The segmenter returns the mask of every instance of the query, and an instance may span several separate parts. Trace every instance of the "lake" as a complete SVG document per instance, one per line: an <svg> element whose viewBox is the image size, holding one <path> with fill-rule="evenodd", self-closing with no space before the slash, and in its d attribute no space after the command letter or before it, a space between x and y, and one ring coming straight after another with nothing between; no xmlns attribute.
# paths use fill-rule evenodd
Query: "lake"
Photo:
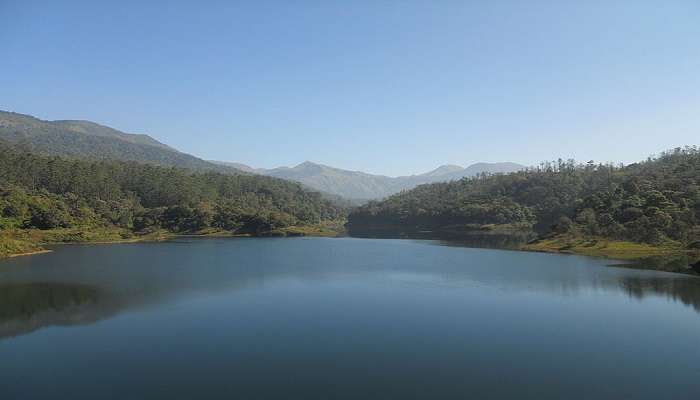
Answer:
<svg viewBox="0 0 700 400"><path fill-rule="evenodd" d="M609 260L573 256L451 246L439 241L374 239L274 238L182 239L163 243L59 246L51 253L0 261L0 399L71 399L211 398L232 399L406 399L521 398L700 399L700 279L692 276L608 266Z"/></svg>

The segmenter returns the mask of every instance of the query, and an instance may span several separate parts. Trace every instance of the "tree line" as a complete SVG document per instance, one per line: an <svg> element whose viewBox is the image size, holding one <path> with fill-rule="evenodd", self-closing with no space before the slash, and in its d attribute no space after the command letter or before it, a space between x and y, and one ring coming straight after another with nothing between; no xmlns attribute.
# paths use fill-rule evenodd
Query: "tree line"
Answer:
<svg viewBox="0 0 700 400"><path fill-rule="evenodd" d="M346 212L345 208L325 198L320 194L306 190L299 184L274 178L260 176L223 174L214 172L197 172L184 169L121 161L91 161L39 155L16 149L0 142L0 228L46 229L79 227L114 226L138 232L145 232L164 229L174 232L194 232L207 228L214 228L240 233L260 234L288 226L311 224L344 218Z"/></svg>
<svg viewBox="0 0 700 400"><path fill-rule="evenodd" d="M578 164L572 160L560 160L543 163L536 167L509 174L483 175L451 182L423 185L379 201L371 202L351 212L348 219L349 226L359 228L417 229L439 229L453 225L511 225L531 228L540 233L555 233L597 236L648 243L659 243L670 240L697 247L700 240L700 150L694 146L663 152L659 156L626 166L594 163Z"/></svg>

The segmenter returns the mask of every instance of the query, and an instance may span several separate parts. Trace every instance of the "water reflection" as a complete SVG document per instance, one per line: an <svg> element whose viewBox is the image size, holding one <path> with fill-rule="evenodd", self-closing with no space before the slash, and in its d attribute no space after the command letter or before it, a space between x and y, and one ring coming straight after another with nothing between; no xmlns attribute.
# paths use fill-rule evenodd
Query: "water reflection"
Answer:
<svg viewBox="0 0 700 400"><path fill-rule="evenodd" d="M679 301L686 305L694 308L696 312L700 312L700 279L677 279L661 277L641 277L627 276L619 279L619 285L625 292L630 297L642 300L650 296L663 296L675 301Z"/></svg>
<svg viewBox="0 0 700 400"><path fill-rule="evenodd" d="M407 230L373 229L348 227L348 233L349 237L375 239L402 239L435 240L440 241L446 245L479 248L502 249L517 249L537 236L533 231L492 232L488 231L433 231Z"/></svg>
<svg viewBox="0 0 700 400"><path fill-rule="evenodd" d="M62 247L58 251L39 257L0 261L0 338L26 334L45 327L93 323L122 313L204 294L229 293L245 290L265 289L276 282L293 280L315 285L357 283L390 287L412 285L435 290L446 288L462 290L486 289L512 293L522 292L543 293L556 296L574 296L596 291L607 293L623 293L634 299L660 297L678 301L700 313L700 278L678 274L606 267L605 261L573 256L447 247L442 245L454 246L456 242L380 241L356 239L220 239L216 240L191 240L187 246L173 243Z"/></svg>
<svg viewBox="0 0 700 400"><path fill-rule="evenodd" d="M40 283L10 284L0 285L0 337L9 337L28 333L44 327L55 325L71 325L92 322L102 317L93 311L100 309L100 293L97 288L87 285L44 282Z"/></svg>
<svg viewBox="0 0 700 400"><path fill-rule="evenodd" d="M617 265L623 267L649 270L696 274L700 273L700 263L696 255L678 254L679 255L661 256L654 256L628 263Z"/></svg>

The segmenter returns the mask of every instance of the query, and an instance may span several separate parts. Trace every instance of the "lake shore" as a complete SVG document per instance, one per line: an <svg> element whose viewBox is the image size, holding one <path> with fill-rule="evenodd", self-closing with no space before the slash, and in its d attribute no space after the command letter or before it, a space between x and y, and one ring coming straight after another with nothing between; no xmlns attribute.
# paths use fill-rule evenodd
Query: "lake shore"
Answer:
<svg viewBox="0 0 700 400"><path fill-rule="evenodd" d="M69 229L40 231L36 230L23 230L5 231L0 234L0 259L41 254L51 252L42 246L81 244L109 244L165 241L180 238L229 237L297 237L301 236L320 237L337 237L342 235L341 224L320 224L311 226L295 226L282 228L256 234L232 232L212 229L188 233L174 233L162 230L143 234L135 234L126 230L118 229L79 230ZM521 251L566 254L605 258L625 263L618 265L697 275L699 274L689 266L700 261L700 252L685 249L674 243L654 245L589 237L580 237L568 235L560 235L551 237L539 238L518 246L500 242L493 246L484 246L479 242L464 242L465 247L490 247ZM487 231L489 236L498 234L489 230L477 232L482 234ZM396 235L395 238L414 238L406 235ZM444 236L433 239L445 240ZM421 235L420 239L430 239Z"/></svg>
<svg viewBox="0 0 700 400"><path fill-rule="evenodd" d="M6 258L11 258L27 256L36 255L41 254L50 253L54 250L44 249L40 249L42 250L30 251L32 252L16 253L7 255Z"/></svg>
<svg viewBox="0 0 700 400"><path fill-rule="evenodd" d="M615 265L629 267L698 275L698 269L694 270L690 266L700 261L700 251L687 249L677 242L668 242L656 245L570 234L538 236L530 229L525 229L521 226L505 225L488 225L433 227L407 229L402 226L377 225L379 226L349 226L349 236L368 238L389 238L439 240L463 245L467 247L506 249L516 251L520 251L565 254L603 258L619 262Z"/></svg>
<svg viewBox="0 0 700 400"><path fill-rule="evenodd" d="M698 271L690 266L700 261L700 251L685 249L677 243L664 243L656 245L615 240L597 237L584 237L569 235L557 235L534 240L521 246L521 250L536 252L579 255L594 257L599 257L626 262L630 266L664 271L698 275Z"/></svg>
<svg viewBox="0 0 700 400"><path fill-rule="evenodd" d="M140 234L123 229L112 228L84 229L23 230L19 229L0 231L0 259L33 255L52 252L42 246L86 244L109 244L165 241L177 238L226 237L294 237L303 236L326 237L336 237L340 235L342 224L336 223L322 223L317 225L303 226L292 226L255 234L247 233L241 233L212 229L188 233L174 233L162 230Z"/></svg>
<svg viewBox="0 0 700 400"><path fill-rule="evenodd" d="M574 236L561 235L557 236L540 238L530 242L522 246L523 250L531 251L574 254L598 257L612 258L623 260L632 260L646 257L659 256L665 256L683 253L689 251L674 243L663 244L655 245L625 241L614 240L596 237L582 237Z"/></svg>

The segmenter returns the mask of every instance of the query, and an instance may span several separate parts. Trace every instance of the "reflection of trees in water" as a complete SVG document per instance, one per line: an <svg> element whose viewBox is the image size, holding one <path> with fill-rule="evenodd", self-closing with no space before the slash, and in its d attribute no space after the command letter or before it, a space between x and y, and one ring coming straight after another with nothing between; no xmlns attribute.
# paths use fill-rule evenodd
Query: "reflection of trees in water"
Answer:
<svg viewBox="0 0 700 400"><path fill-rule="evenodd" d="M364 229L350 228L347 233L352 237L364 238L405 239L434 240L438 240L442 241L444 245L480 248L511 249L517 248L534 238L535 234L531 231L495 232L472 230L455 230L435 231L376 229Z"/></svg>
<svg viewBox="0 0 700 400"><path fill-rule="evenodd" d="M96 284L52 282L0 284L0 339L27 334L46 327L88 324L111 317L128 309L139 308L184 295L190 292L205 289L209 291L237 289L261 283L266 279L266 272L254 271L241 275L236 281L230 281L217 275L186 273L186 280L181 274L173 273L166 268L157 268L158 274L150 274L146 268L125 271L126 275L111 276L112 282ZM293 271L283 271L285 275L298 275Z"/></svg>
<svg viewBox="0 0 700 400"><path fill-rule="evenodd" d="M698 312L700 312L700 279L690 278L685 279L681 278L651 277L642 277L626 276L620 278L619 283L620 287L631 297L639 299L643 299L648 296L661 295L674 300L679 301L686 305L691 306Z"/></svg>
<svg viewBox="0 0 700 400"><path fill-rule="evenodd" d="M429 253L437 257L394 264L396 254L392 251L379 254L369 261L356 256L358 241L350 241L348 246L317 247L314 242L303 240L295 242L279 240L287 246L276 252L267 251L271 242L267 241L247 252L231 252L227 257L215 252L192 252L188 249L169 248L167 252L135 252L131 258L117 257L95 257L92 253L104 248L91 248L87 256L75 263L75 253L56 253L65 257L54 262L64 268L43 268L44 263L6 269L1 276L4 283L0 283L0 338L25 334L45 327L85 324L108 318L129 309L140 309L200 292L226 292L263 285L269 282L290 278L316 281L364 277L373 281L386 278L413 279L410 283L473 287L475 283L509 291L524 290L553 293L565 296L590 288L616 292L622 291L632 297L663 296L682 302L700 312L700 279L687 276L635 271L609 270L582 258L530 253L526 256L513 253L484 252L489 255L480 262L478 257L448 258L449 262L439 263L439 253ZM488 233L443 237L441 245L494 248L508 248L527 239L527 235L496 234ZM413 254L402 251L402 257L426 253L425 249L416 247ZM105 265L94 266L94 259L100 259Z"/></svg>
<svg viewBox="0 0 700 400"><path fill-rule="evenodd" d="M93 303L97 301L98 293L97 289L87 285L81 285L58 283L28 283L24 284L4 285L0 286L0 321L6 321L12 319L30 318L39 312L58 311L88 303Z"/></svg>
<svg viewBox="0 0 700 400"><path fill-rule="evenodd" d="M686 254L677 254L679 255L665 256L655 256L649 257L629 263L615 266L627 267L628 268L642 269L691 274L696 274L700 271L695 270L691 265L698 262L696 256L690 256Z"/></svg>
<svg viewBox="0 0 700 400"><path fill-rule="evenodd" d="M100 299L100 293L98 289L92 286L79 284L55 283L22 283L0 285L0 338L28 333L47 326L58 325L71 325L75 324L93 322L101 318L104 313L96 307Z"/></svg>
<svg viewBox="0 0 700 400"><path fill-rule="evenodd" d="M441 239L445 245L454 246L459 246L479 248L506 249L516 249L531 240L532 236L528 233L520 233L516 234L476 234L448 237L444 237Z"/></svg>

